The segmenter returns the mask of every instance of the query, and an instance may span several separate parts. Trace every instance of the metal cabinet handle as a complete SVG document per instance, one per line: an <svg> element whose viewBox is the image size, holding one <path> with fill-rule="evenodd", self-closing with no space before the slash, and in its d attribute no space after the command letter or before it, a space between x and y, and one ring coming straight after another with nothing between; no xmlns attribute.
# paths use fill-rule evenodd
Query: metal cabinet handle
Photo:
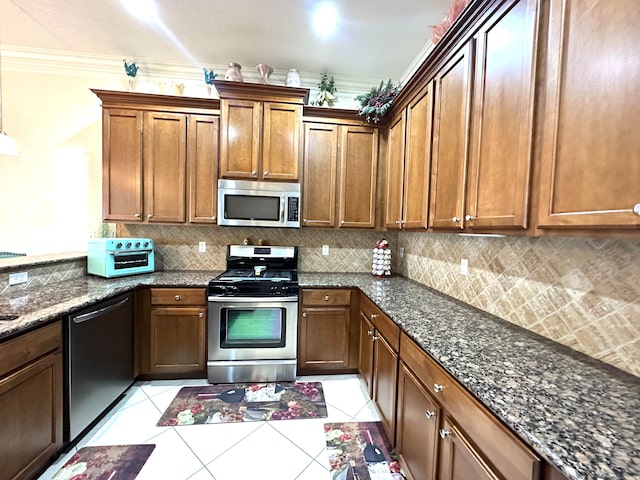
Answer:
<svg viewBox="0 0 640 480"><path fill-rule="evenodd" d="M180 301L181 299L180 295L175 295L175 299L176 301Z"/></svg>
<svg viewBox="0 0 640 480"><path fill-rule="evenodd" d="M216 222L217 218L216 216L212 216L211 218L214 222L215 220Z"/></svg>
<svg viewBox="0 0 640 480"><path fill-rule="evenodd" d="M268 176L268 171L264 171L263 174L263 176L266 176L264 177Z"/></svg>
<svg viewBox="0 0 640 480"><path fill-rule="evenodd" d="M426 418L430 420L431 419L435 416L435 412L426 410L425 413Z"/></svg>
<svg viewBox="0 0 640 480"><path fill-rule="evenodd" d="M330 296L328 295L326 295L324 299L325 301L329 301L330 300Z"/></svg>
<svg viewBox="0 0 640 480"><path fill-rule="evenodd" d="M370 316L371 320L377 319L380 316L377 314L373 313L372 312Z"/></svg>
<svg viewBox="0 0 640 480"><path fill-rule="evenodd" d="M147 217L147 219L151 219L153 216L153 214L148 214Z"/></svg>
<svg viewBox="0 0 640 480"><path fill-rule="evenodd" d="M445 429L441 429L439 432L440 436L442 439L446 439L446 438L450 437L451 433L450 431Z"/></svg>
<svg viewBox="0 0 640 480"><path fill-rule="evenodd" d="M343 220L341 220L340 224L343 225L344 225L345 221Z"/></svg>
<svg viewBox="0 0 640 480"><path fill-rule="evenodd" d="M455 216L453 217L451 218L453 219L451 219L453 223L458 223L460 221L459 217Z"/></svg>
<svg viewBox="0 0 640 480"><path fill-rule="evenodd" d="M136 218L140 218L141 214L140 216L140 213L135 213L134 216Z"/></svg>
<svg viewBox="0 0 640 480"><path fill-rule="evenodd" d="M444 385L439 384L435 383L437 384L434 384L434 392L438 393L443 391L445 387Z"/></svg>
<svg viewBox="0 0 640 480"><path fill-rule="evenodd" d="M374 334L373 330L368 330L367 333L369 336L373 336L373 332Z"/></svg>
<svg viewBox="0 0 640 480"><path fill-rule="evenodd" d="M305 223L306 224L308 220L307 219L303 219L303 223Z"/></svg>
<svg viewBox="0 0 640 480"><path fill-rule="evenodd" d="M251 173L252 175L256 175L257 173L256 169L255 171L254 169Z"/></svg>
<svg viewBox="0 0 640 480"><path fill-rule="evenodd" d="M633 206L633 211L635 214L640 216L640 203L638 203Z"/></svg>
<svg viewBox="0 0 640 480"><path fill-rule="evenodd" d="M374 335L372 335L372 341L374 341L378 340L378 336Z"/></svg>
<svg viewBox="0 0 640 480"><path fill-rule="evenodd" d="M200 312L198 315L199 318L203 318L204 315L203 312Z"/></svg>
<svg viewBox="0 0 640 480"><path fill-rule="evenodd" d="M302 316L306 318L307 316L307 312L303 312Z"/></svg>
<svg viewBox="0 0 640 480"><path fill-rule="evenodd" d="M474 219L475 218L471 215L468 214L464 216L466 222L467 221L473 221Z"/></svg>

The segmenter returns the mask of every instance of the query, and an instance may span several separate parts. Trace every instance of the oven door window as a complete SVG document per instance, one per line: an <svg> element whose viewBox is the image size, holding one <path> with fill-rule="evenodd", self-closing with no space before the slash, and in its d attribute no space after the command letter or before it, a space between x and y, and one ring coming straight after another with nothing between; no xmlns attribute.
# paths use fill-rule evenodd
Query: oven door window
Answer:
<svg viewBox="0 0 640 480"><path fill-rule="evenodd" d="M282 308L253 308L249 309L231 308L226 308L222 310L220 330L220 348L279 348L285 346L285 333L286 311Z"/></svg>
<svg viewBox="0 0 640 480"><path fill-rule="evenodd" d="M280 196L254 195L237 195L225 195L224 212L226 219L245 220L255 220L276 221L280 220L281 200Z"/></svg>

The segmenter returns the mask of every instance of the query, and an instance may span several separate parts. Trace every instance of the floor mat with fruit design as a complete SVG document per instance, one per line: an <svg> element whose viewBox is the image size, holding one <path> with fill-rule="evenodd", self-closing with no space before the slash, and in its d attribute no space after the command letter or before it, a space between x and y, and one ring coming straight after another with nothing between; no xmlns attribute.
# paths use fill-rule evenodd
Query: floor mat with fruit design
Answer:
<svg viewBox="0 0 640 480"><path fill-rule="evenodd" d="M144 444L142 445L125 445L85 447L78 450L54 476L52 480L134 480L155 448L155 444Z"/></svg>
<svg viewBox="0 0 640 480"><path fill-rule="evenodd" d="M382 422L348 422L346 423L325 423L324 430L331 473L334 480L401 480L405 478L401 472L400 464L391 455L391 446L382 426Z"/></svg>
<svg viewBox="0 0 640 480"><path fill-rule="evenodd" d="M288 420L327 417L327 410L321 382L302 382L288 383L277 383L231 384L218 384L199 387L183 387L157 422L157 426L170 426L276 420Z"/></svg>

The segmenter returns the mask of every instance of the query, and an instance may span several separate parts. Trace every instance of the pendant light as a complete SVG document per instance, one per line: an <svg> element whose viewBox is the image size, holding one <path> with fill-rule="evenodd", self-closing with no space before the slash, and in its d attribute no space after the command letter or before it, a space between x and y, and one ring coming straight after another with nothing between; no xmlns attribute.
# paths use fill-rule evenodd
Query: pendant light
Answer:
<svg viewBox="0 0 640 480"><path fill-rule="evenodd" d="M5 132L3 128L2 119L2 90L1 73L2 69L1 60L1 46L0 49L0 156L19 156L16 148L15 141L9 136Z"/></svg>

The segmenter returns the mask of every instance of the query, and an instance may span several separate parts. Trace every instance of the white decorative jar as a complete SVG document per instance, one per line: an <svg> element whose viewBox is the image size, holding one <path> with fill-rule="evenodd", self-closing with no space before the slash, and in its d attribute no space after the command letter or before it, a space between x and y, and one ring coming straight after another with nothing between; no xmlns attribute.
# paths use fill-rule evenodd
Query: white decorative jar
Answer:
<svg viewBox="0 0 640 480"><path fill-rule="evenodd" d="M295 69L290 69L287 75L285 84L286 86L299 87L301 86L301 80L299 72Z"/></svg>

